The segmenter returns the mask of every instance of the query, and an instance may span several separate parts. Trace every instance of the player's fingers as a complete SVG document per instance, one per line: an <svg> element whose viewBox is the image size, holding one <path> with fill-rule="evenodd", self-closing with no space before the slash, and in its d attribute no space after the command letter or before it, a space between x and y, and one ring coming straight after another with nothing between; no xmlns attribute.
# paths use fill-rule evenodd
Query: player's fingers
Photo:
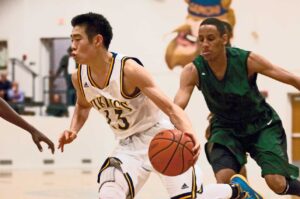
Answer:
<svg viewBox="0 0 300 199"><path fill-rule="evenodd" d="M197 161L200 154L199 152L198 154L196 154L193 158L193 165L196 164Z"/></svg>
<svg viewBox="0 0 300 199"><path fill-rule="evenodd" d="M61 141L58 146L58 149L61 149L63 145L63 143Z"/></svg>
<svg viewBox="0 0 300 199"><path fill-rule="evenodd" d="M199 157L200 153L199 149L198 151L195 155L194 153L193 159L193 163L194 165L197 161Z"/></svg>
<svg viewBox="0 0 300 199"><path fill-rule="evenodd" d="M65 133L64 136L65 140L69 140L70 136L69 133Z"/></svg>
<svg viewBox="0 0 300 199"><path fill-rule="evenodd" d="M61 152L64 152L64 144L62 144L61 147Z"/></svg>
<svg viewBox="0 0 300 199"><path fill-rule="evenodd" d="M194 136L190 133L184 132L184 135L187 136L191 138L193 143L195 144L195 140Z"/></svg>
<svg viewBox="0 0 300 199"><path fill-rule="evenodd" d="M196 154L199 153L200 149L200 143L199 143L195 144L195 146L193 147L193 151L195 155Z"/></svg>
<svg viewBox="0 0 300 199"><path fill-rule="evenodd" d="M53 155L55 151L55 148L54 144L51 140L48 139L44 141L47 143L49 150L50 148Z"/></svg>
<svg viewBox="0 0 300 199"><path fill-rule="evenodd" d="M63 141L64 137L65 136L61 136L58 141L61 142Z"/></svg>
<svg viewBox="0 0 300 199"><path fill-rule="evenodd" d="M200 148L200 144L194 135L195 134L190 133L186 133L186 135L188 135L192 140L194 144L194 146L192 150L193 152L193 154L197 154Z"/></svg>
<svg viewBox="0 0 300 199"><path fill-rule="evenodd" d="M197 142L195 137L193 133L189 133L185 132L185 135L189 136L192 140L195 145L196 143Z"/></svg>
<svg viewBox="0 0 300 199"><path fill-rule="evenodd" d="M48 146L49 149L51 149L51 153L54 154L55 153L55 149L54 145L52 146Z"/></svg>
<svg viewBox="0 0 300 199"><path fill-rule="evenodd" d="M39 141L35 141L35 143L41 153L43 150L43 149Z"/></svg>
<svg viewBox="0 0 300 199"><path fill-rule="evenodd" d="M62 139L59 140L59 144L58 149L61 149L61 152L65 151L64 150L64 146L67 142L65 139L64 135L62 138Z"/></svg>

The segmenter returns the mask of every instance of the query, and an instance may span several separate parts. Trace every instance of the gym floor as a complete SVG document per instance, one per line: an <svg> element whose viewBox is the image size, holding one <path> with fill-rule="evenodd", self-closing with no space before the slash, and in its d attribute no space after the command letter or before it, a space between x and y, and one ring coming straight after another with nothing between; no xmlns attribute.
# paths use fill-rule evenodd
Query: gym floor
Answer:
<svg viewBox="0 0 300 199"><path fill-rule="evenodd" d="M3 199L88 199L97 198L97 193L98 185L96 181L97 175L97 169L67 169L45 170L33 170L29 169L25 170L18 170L0 169L0 198ZM166 192L160 183L159 179L156 175L152 175L141 192L137 195L136 199L168 199ZM263 180L258 176L257 178L249 177L249 181L254 188L264 195L265 199L296 199L297 197L278 196L272 193L266 186ZM205 179L205 183L213 183L214 181L213 177Z"/></svg>

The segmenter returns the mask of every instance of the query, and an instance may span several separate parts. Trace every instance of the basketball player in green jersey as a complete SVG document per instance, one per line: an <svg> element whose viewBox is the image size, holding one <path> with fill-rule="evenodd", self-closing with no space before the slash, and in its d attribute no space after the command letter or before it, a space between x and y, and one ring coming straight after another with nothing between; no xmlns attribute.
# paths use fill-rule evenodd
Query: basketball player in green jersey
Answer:
<svg viewBox="0 0 300 199"><path fill-rule="evenodd" d="M76 16L72 20L73 29L71 34L72 44L72 55L79 65L77 73L72 74L72 79L77 95L77 100L70 128L64 131L60 137L58 148L64 151L64 145L72 142L87 120L91 108L95 109L107 119L107 123L111 128L118 143L101 168L98 177L100 199L132 199L143 186L153 169L148 158L148 149L151 139L160 131L164 129L177 128L190 136L195 144L193 151L195 162L199 154L200 146L189 120L183 110L171 101L158 87L149 73L137 58L126 56L116 52L107 51L113 35L111 25L104 16L94 13L88 13ZM192 199L196 198L211 199L251 199L257 194L242 177L236 176L231 180L231 184L218 184L202 185L202 180L199 168L195 165L183 174L172 177L159 174L160 178L171 199ZM161 117L162 110L165 114Z"/></svg>
<svg viewBox="0 0 300 199"><path fill-rule="evenodd" d="M55 149L53 142L47 138L47 137L34 127L27 122L14 111L1 97L0 99L0 109L1 109L0 113L0 117L1 117L7 121L25 130L31 134L33 141L41 152L43 151L43 149L40 143L41 142L43 141L44 142L47 144L49 149L51 149L52 153L54 153Z"/></svg>
<svg viewBox="0 0 300 199"><path fill-rule="evenodd" d="M280 118L270 105L266 103L265 99L261 96L256 84L257 73L259 73L279 81L293 86L300 90L300 78L271 63L264 58L252 52L236 48L225 48L228 37L223 24L220 20L213 18L209 18L201 22L198 37L200 55L183 69L180 80L180 87L175 97L175 103L185 109L188 103L194 88L196 86L201 90L210 111L213 115L211 127L211 135L206 146L206 154L215 173L217 179L219 183L224 183L228 182L231 176L239 172L241 166L245 164L247 151L262 169L262 175L268 185L275 193L283 195L296 195L300 196L300 183L297 179L299 172L298 168L288 163L286 136Z"/></svg>
<svg viewBox="0 0 300 199"><path fill-rule="evenodd" d="M225 45L227 47L232 47L231 42L232 37L233 39L233 31L232 27L228 22L222 21L225 27L226 33L228 37L227 42ZM211 126L211 120L213 115L210 112L207 118L208 122L209 120L209 125L207 127L205 131L205 136L207 140L211 135L211 130L210 132ZM240 174L247 178L247 170L245 165L242 165L239 171L239 175ZM218 179L217 180L218 182Z"/></svg>

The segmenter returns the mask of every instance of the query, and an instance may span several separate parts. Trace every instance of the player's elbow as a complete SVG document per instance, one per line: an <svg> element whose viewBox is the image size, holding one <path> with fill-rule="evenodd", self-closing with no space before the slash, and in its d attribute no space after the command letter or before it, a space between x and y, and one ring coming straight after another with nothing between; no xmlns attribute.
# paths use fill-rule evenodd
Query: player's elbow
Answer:
<svg viewBox="0 0 300 199"><path fill-rule="evenodd" d="M182 109L185 109L187 105L186 101L181 98L175 98L174 103Z"/></svg>
<svg viewBox="0 0 300 199"><path fill-rule="evenodd" d="M300 77L294 77L290 79L290 84L299 90L300 90Z"/></svg>
<svg viewBox="0 0 300 199"><path fill-rule="evenodd" d="M179 107L184 110L186 108L187 104L185 101L183 101L177 105L179 106Z"/></svg>

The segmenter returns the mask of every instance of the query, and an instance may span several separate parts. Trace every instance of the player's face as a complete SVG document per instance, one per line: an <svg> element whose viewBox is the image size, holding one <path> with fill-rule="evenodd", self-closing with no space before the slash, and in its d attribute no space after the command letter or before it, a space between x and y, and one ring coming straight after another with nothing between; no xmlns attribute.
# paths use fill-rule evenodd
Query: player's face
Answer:
<svg viewBox="0 0 300 199"><path fill-rule="evenodd" d="M225 43L225 38L221 36L216 27L217 26L211 25L201 25L199 29L198 39L199 45L199 49L200 53L204 58L205 60L209 61L214 59L218 57L219 54L224 52Z"/></svg>
<svg viewBox="0 0 300 199"><path fill-rule="evenodd" d="M86 33L85 32L85 26L75 26L72 31L71 35L72 45L72 53L71 53L76 62L80 64L87 64L87 65L93 61L94 57L96 57L96 49L94 44L92 43L94 42L90 42Z"/></svg>

